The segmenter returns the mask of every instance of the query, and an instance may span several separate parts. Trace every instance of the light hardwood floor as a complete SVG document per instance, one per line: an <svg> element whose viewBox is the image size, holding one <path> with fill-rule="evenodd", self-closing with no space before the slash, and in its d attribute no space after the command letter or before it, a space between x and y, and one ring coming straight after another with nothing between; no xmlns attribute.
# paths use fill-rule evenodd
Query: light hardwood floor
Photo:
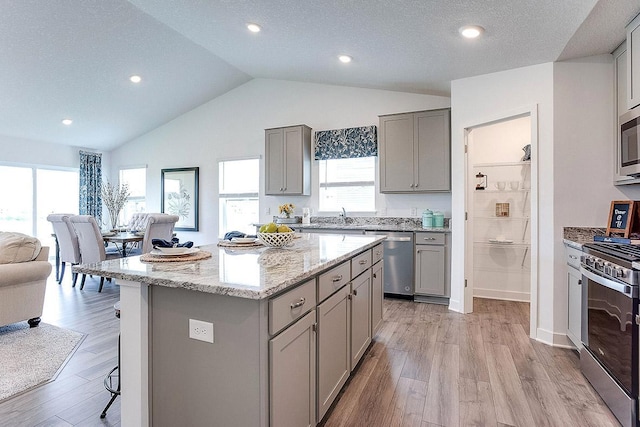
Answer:
<svg viewBox="0 0 640 427"><path fill-rule="evenodd" d="M384 323L360 365L323 422L323 426L368 426L618 426L616 420L579 371L579 359L575 351L550 347L528 339L529 304L482 299L475 299L474 314L466 315L450 312L443 306L387 299L384 303ZM55 381L0 404L0 426L120 426L120 398L115 402L104 421L98 417L110 396L103 386L104 375L115 365L119 321L114 314L113 305L119 298L118 287L107 283L101 293L97 294L98 280L88 278L83 291L72 288L69 276L61 287L50 279L43 321L87 334L86 339Z"/></svg>

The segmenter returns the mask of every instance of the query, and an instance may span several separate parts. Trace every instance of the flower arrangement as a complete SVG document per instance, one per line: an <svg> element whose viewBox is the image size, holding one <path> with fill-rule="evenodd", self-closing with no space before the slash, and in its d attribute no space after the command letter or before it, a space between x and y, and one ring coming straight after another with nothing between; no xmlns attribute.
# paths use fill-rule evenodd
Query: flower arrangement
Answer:
<svg viewBox="0 0 640 427"><path fill-rule="evenodd" d="M287 218L290 218L290 216L294 211L295 206L291 203L285 203L287 204L280 205L279 208L279 213L282 214L284 213Z"/></svg>
<svg viewBox="0 0 640 427"><path fill-rule="evenodd" d="M101 184L101 193L103 201L109 213L111 224L111 228L113 229L117 228L118 217L120 212L126 203L130 194L128 184L116 185L112 185L108 181Z"/></svg>

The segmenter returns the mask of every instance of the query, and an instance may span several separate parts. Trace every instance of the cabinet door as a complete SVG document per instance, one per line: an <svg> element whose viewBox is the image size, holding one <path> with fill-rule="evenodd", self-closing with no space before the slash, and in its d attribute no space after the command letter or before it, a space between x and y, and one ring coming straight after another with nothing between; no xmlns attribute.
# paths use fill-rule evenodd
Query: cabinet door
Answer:
<svg viewBox="0 0 640 427"><path fill-rule="evenodd" d="M284 175L283 190L283 194L303 194L303 137L301 125L296 127L284 128L284 166L283 171Z"/></svg>
<svg viewBox="0 0 640 427"><path fill-rule="evenodd" d="M379 149L380 175L380 192L412 192L414 184L414 118L413 114L401 114L390 116L380 117Z"/></svg>
<svg viewBox="0 0 640 427"><path fill-rule="evenodd" d="M414 157L416 181L413 189L420 192L433 191L450 191L450 112L445 110L416 113L414 120L414 136L417 150Z"/></svg>
<svg viewBox="0 0 640 427"><path fill-rule="evenodd" d="M381 260L372 267L372 277L371 314L372 318L371 325L372 325L371 332L371 337L374 337L382 323L383 315L383 263Z"/></svg>
<svg viewBox="0 0 640 427"><path fill-rule="evenodd" d="M444 276L445 262L445 248L442 246L434 246L420 245L416 247L416 255L415 259L416 265L416 274L415 293L428 295L445 296L445 280Z"/></svg>
<svg viewBox="0 0 640 427"><path fill-rule="evenodd" d="M283 129L269 129L265 131L265 194L270 195L281 195L284 187L284 134Z"/></svg>
<svg viewBox="0 0 640 427"><path fill-rule="evenodd" d="M627 105L628 109L634 108L635 106L640 105L640 14L627 26L627 36L626 40L628 57L627 58L627 98L628 102Z"/></svg>
<svg viewBox="0 0 640 427"><path fill-rule="evenodd" d="M310 312L269 342L270 355L270 425L288 427L315 426L316 368L316 335L314 330L316 310Z"/></svg>
<svg viewBox="0 0 640 427"><path fill-rule="evenodd" d="M371 342L371 272L368 270L352 281L351 310L351 371L355 368Z"/></svg>
<svg viewBox="0 0 640 427"><path fill-rule="evenodd" d="M318 314L318 408L318 422L322 419L350 375L350 332L351 326L350 317L350 287L346 285L318 306L317 310Z"/></svg>
<svg viewBox="0 0 640 427"><path fill-rule="evenodd" d="M573 267L567 266L568 272L567 276L568 280L568 328L567 335L578 349L582 348L581 337L581 324L582 306L581 277L580 273Z"/></svg>

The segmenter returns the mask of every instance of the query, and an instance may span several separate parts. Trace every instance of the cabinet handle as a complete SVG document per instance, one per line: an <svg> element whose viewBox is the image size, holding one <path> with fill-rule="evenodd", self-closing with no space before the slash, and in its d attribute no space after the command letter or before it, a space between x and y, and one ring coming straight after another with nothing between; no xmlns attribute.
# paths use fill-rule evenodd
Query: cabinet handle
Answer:
<svg viewBox="0 0 640 427"><path fill-rule="evenodd" d="M378 256L382 255L382 252L381 251L377 251L376 254L376 256Z"/></svg>
<svg viewBox="0 0 640 427"><path fill-rule="evenodd" d="M342 274L337 276L332 279L332 282L336 283L337 282L341 281L343 278Z"/></svg>
<svg viewBox="0 0 640 427"><path fill-rule="evenodd" d="M416 189L419 185L420 184L415 184L414 186Z"/></svg>
<svg viewBox="0 0 640 427"><path fill-rule="evenodd" d="M377 278L377 274L375 273L373 273L373 278Z"/></svg>
<svg viewBox="0 0 640 427"><path fill-rule="evenodd" d="M573 255L569 255L569 258L574 259L578 259L577 256Z"/></svg>
<svg viewBox="0 0 640 427"><path fill-rule="evenodd" d="M307 300L303 297L301 297L299 301L294 303L291 303L290 308L291 306L291 310L298 308L304 305L306 301Z"/></svg>
<svg viewBox="0 0 640 427"><path fill-rule="evenodd" d="M580 285L582 285L582 281L580 278L578 281L578 285L582 286Z"/></svg>
<svg viewBox="0 0 640 427"><path fill-rule="evenodd" d="M354 289L353 291L353 295L356 296L357 296L357 289Z"/></svg>
<svg viewBox="0 0 640 427"><path fill-rule="evenodd" d="M425 237L423 240L431 241L436 240L436 238L430 237Z"/></svg>
<svg viewBox="0 0 640 427"><path fill-rule="evenodd" d="M413 188L414 186L414 184L412 184L411 183L410 188Z"/></svg>
<svg viewBox="0 0 640 427"><path fill-rule="evenodd" d="M367 264L367 260L360 260L359 263L360 265L364 265Z"/></svg>

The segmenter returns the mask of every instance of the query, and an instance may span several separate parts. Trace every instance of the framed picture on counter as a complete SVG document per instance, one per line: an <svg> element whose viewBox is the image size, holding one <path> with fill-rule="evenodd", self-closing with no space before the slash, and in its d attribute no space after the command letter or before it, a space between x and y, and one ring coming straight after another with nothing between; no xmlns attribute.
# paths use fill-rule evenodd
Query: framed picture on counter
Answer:
<svg viewBox="0 0 640 427"><path fill-rule="evenodd" d="M174 229L180 231L198 231L198 193L199 167L192 167L190 168L184 168L162 169L161 184L161 212L173 215L178 215L179 219Z"/></svg>

